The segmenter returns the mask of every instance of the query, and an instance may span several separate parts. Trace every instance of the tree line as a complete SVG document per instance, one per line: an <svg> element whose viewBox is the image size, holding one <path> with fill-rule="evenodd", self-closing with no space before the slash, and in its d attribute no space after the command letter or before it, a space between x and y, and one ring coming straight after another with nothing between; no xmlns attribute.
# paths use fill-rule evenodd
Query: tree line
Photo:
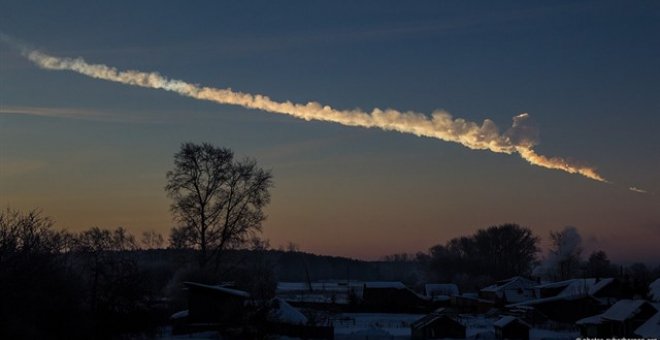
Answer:
<svg viewBox="0 0 660 340"><path fill-rule="evenodd" d="M530 228L510 223L478 229L474 234L453 238L445 243L433 246L428 251L415 254L395 254L384 257L384 261L403 264L401 276L408 278L408 284L413 285L423 282L449 282L458 284L462 290L468 291L478 289L497 281L516 276L522 276L549 281L559 281L577 278L597 278L614 277L626 282L632 292L645 297L650 281L660 277L660 265L652 269L642 262L623 265L612 263L604 250L595 250L585 256L581 237L576 227L569 226L549 233L550 246L545 255L540 247L541 238L533 233ZM416 275L406 268L418 268Z"/></svg>
<svg viewBox="0 0 660 340"><path fill-rule="evenodd" d="M36 211L22 212L7 210L0 214L0 300L1 338L51 338L68 334L73 337L94 334L102 334L113 326L115 320L127 330L139 326L130 321L147 322L144 318L147 312L146 303L149 297L148 281L129 252L138 248L135 238L124 229L107 230L95 228L79 233L71 233L53 228L53 221Z"/></svg>

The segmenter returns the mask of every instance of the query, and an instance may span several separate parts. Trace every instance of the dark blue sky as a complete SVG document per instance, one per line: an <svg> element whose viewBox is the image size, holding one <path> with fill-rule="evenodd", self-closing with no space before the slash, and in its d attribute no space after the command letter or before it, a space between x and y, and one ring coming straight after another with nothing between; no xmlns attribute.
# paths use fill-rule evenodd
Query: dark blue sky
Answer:
<svg viewBox="0 0 660 340"><path fill-rule="evenodd" d="M337 2L303 1L295 2L69 1L0 1L0 31L53 55L76 57L125 69L150 71L204 85L270 95L274 100L317 101L339 108L393 108L428 113L440 108L471 121L494 120L502 130L511 124L511 116L528 111L540 129L539 153L566 157L594 166L615 184L603 184L577 176L530 166L517 157L472 150L451 143L388 132L302 121L267 113L197 101L167 93L90 79L73 73L45 71L34 66L6 45L0 45L0 154L4 170L0 174L0 204L25 208L37 206L71 229L122 224L136 230L169 229L168 201L161 188L173 154L181 141L205 141L233 148L274 170L276 185L264 233L275 245L293 241L306 250L370 258L393 252L422 250L431 245L491 224L513 221L531 226L541 237L566 225L576 225L593 248L603 248L620 259L660 257L648 239L660 236L660 118L660 3L653 1L489 2ZM626 190L631 185L651 191L645 196Z"/></svg>

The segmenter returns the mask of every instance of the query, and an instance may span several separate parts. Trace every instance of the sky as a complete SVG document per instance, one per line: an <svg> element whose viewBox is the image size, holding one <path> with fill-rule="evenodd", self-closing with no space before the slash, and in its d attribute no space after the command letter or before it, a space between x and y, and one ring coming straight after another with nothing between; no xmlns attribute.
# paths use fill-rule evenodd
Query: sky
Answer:
<svg viewBox="0 0 660 340"><path fill-rule="evenodd" d="M266 1L188 2L176 1L0 1L0 32L50 56L84 59L87 63L157 73L195 85L266 95L278 102L306 103L312 100L339 110L393 109L430 116L439 109L479 126L491 119L504 137L513 117L526 113L538 136L533 151L596 171L606 182L530 164L517 153L500 153L413 134L312 120L193 98L162 90L124 85L68 71L44 70L7 43L0 44L0 206L23 210L39 208L60 226L75 231L95 226L110 228L122 226L138 234L149 229L166 234L173 225L165 190L165 173L173 167L173 156L183 142L205 142L233 149L239 157L254 157L260 166L273 171L275 185L262 232L273 247L295 243L303 251L368 259L395 253L425 251L429 247L492 225L513 222L531 228L547 248L549 231L577 226L587 251L602 249L616 262L646 261L660 263L660 95L660 3L653 1L490 2L300 1L280 2Z"/></svg>

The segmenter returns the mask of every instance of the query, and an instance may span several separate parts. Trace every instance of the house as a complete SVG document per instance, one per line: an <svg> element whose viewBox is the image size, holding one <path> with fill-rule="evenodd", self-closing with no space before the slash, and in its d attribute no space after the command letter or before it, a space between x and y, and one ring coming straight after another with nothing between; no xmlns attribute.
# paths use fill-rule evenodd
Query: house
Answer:
<svg viewBox="0 0 660 340"><path fill-rule="evenodd" d="M308 318L295 308L293 307L284 300L280 298L275 298L270 301L268 313L266 317L267 321L273 323L278 323L296 325L304 325L308 323Z"/></svg>
<svg viewBox="0 0 660 340"><path fill-rule="evenodd" d="M441 309L425 316L411 324L411 337L414 339L434 339L451 338L462 339L466 337L466 326L464 325L452 316L445 313L443 309Z"/></svg>
<svg viewBox="0 0 660 340"><path fill-rule="evenodd" d="M245 303L250 295L246 292L221 286L209 285L191 282L183 282L188 291L188 306L187 321L191 323L208 323L220 325L229 325L239 323L245 316Z"/></svg>
<svg viewBox="0 0 660 340"><path fill-rule="evenodd" d="M320 282L279 282L276 291L277 296L296 306L328 308L360 304L367 300L367 305L372 305L372 295L386 292L390 292L394 295L405 295L411 298L419 301L423 300L428 301L425 297L418 294L411 290L402 283L398 281L324 281Z"/></svg>
<svg viewBox="0 0 660 340"><path fill-rule="evenodd" d="M660 311L656 313L656 314L635 330L634 334L637 336L647 338L660 338ZM660 307L656 305L656 308Z"/></svg>
<svg viewBox="0 0 660 340"><path fill-rule="evenodd" d="M415 292L399 281L369 281L365 282L359 281L331 281L327 282L279 282L276 291L276 295L296 307L318 308L337 311L346 310L357 311L410 312L428 311L431 306L430 299Z"/></svg>
<svg viewBox="0 0 660 340"><path fill-rule="evenodd" d="M362 283L352 282L328 281L330 282L279 282L276 291L276 295L297 306L328 308L342 306L346 306L357 299L362 293Z"/></svg>
<svg viewBox="0 0 660 340"><path fill-rule="evenodd" d="M532 308L537 312L546 318L555 321L568 323L572 323L588 316L596 314L603 311L603 304L595 298L587 295L560 296L531 300L515 304L507 305L507 309L511 310L523 308L527 309Z"/></svg>
<svg viewBox="0 0 660 340"><path fill-rule="evenodd" d="M487 312L495 307L495 303L492 301L479 298L478 294L474 293L464 293L464 294L452 296L451 299L451 306L456 309L463 313L473 313L482 314Z"/></svg>
<svg viewBox="0 0 660 340"><path fill-rule="evenodd" d="M479 298L492 301L499 305L515 303L530 300L536 298L535 291L535 287L538 283L537 282L523 277L518 276L505 280L499 281L492 285L485 287L479 291Z"/></svg>
<svg viewBox="0 0 660 340"><path fill-rule="evenodd" d="M400 282L365 282L363 286L362 295L362 307L369 311L390 312L415 312L428 309L429 304L429 300L415 292Z"/></svg>
<svg viewBox="0 0 660 340"><path fill-rule="evenodd" d="M450 307L452 303L452 297L460 295L459 290L457 285L449 283L445 284L436 284L425 284L425 288L424 295L430 302L431 308L436 309L442 307Z"/></svg>
<svg viewBox="0 0 660 340"><path fill-rule="evenodd" d="M583 278L579 279L573 279L537 285L535 288L537 298L545 298L563 296L583 296L587 295L602 299L605 302L612 302L622 297L622 291L620 281L613 278Z"/></svg>
<svg viewBox="0 0 660 340"><path fill-rule="evenodd" d="M524 321L518 318L511 316L504 316L492 324L494 325L495 333L497 339L514 339L525 340L529 339L529 334L531 326Z"/></svg>
<svg viewBox="0 0 660 340"><path fill-rule="evenodd" d="M450 283L442 284L432 283L434 284L425 284L425 296L431 299L442 298L440 299L448 298L455 295L460 295L458 285Z"/></svg>
<svg viewBox="0 0 660 340"><path fill-rule="evenodd" d="M617 298L621 296L621 285L619 281L612 278L599 279L595 278L588 278L584 279L574 279L556 282L541 284L534 287L535 291L536 299L529 300L505 306L510 310L523 307L527 308L531 307L547 318L555 321L572 323L576 321L602 312L609 306L619 299Z"/></svg>
<svg viewBox="0 0 660 340"><path fill-rule="evenodd" d="M266 321L264 328L267 334L275 334L288 337L307 339L329 339L333 338L334 332L334 327L327 325L311 324L309 319L303 314L284 300L280 298L274 298L269 302L266 317Z"/></svg>
<svg viewBox="0 0 660 340"><path fill-rule="evenodd" d="M586 337L634 337L636 330L654 316L658 312L656 308L645 300L620 300L601 314L584 318L576 322L580 329L582 335Z"/></svg>

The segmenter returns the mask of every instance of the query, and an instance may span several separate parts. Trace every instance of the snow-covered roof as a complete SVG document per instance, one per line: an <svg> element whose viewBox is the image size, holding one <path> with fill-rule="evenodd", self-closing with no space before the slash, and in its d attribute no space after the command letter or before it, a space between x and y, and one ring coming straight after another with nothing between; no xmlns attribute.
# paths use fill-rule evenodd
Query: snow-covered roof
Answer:
<svg viewBox="0 0 660 340"><path fill-rule="evenodd" d="M441 318L449 318L457 323L462 324L462 323L450 316L446 314L444 308L440 308L435 311L413 322L411 326L418 329L426 326Z"/></svg>
<svg viewBox="0 0 660 340"><path fill-rule="evenodd" d="M616 321L621 322L633 317L638 313L642 306L649 303L643 300L629 300L626 299L618 301L604 312L601 314L587 317L577 321L576 324L600 324L606 321Z"/></svg>
<svg viewBox="0 0 660 340"><path fill-rule="evenodd" d="M531 300L536 297L533 290L527 289L517 288L515 289L508 289L504 290L503 295L505 300L510 303L514 303Z"/></svg>
<svg viewBox="0 0 660 340"><path fill-rule="evenodd" d="M595 282L595 279L575 279L570 281L570 283L557 295L563 296L586 295L588 293Z"/></svg>
<svg viewBox="0 0 660 340"><path fill-rule="evenodd" d="M614 278L602 278L604 279L597 280L589 289L589 295L593 295L599 292L599 291L607 286L614 281Z"/></svg>
<svg viewBox="0 0 660 340"><path fill-rule="evenodd" d="M431 301L438 302L443 302L450 301L451 299L451 297L446 295L436 295L431 297L430 296Z"/></svg>
<svg viewBox="0 0 660 340"><path fill-rule="evenodd" d="M396 281L373 281L371 282L364 282L364 286L368 288L388 288L403 289L407 288L402 282Z"/></svg>
<svg viewBox="0 0 660 340"><path fill-rule="evenodd" d="M561 281L542 284L536 286L537 289L558 288L565 287L556 296L592 295L597 293L615 280L612 278L605 278L601 279L591 278L584 278L582 279L573 279Z"/></svg>
<svg viewBox="0 0 660 340"><path fill-rule="evenodd" d="M365 287L372 288L391 288L402 289L407 287L404 284L398 281L367 281L369 282L355 281L347 282L312 282L311 284L306 282L278 282L277 287L277 292L304 291L309 291L311 286L311 291L346 291L349 289L361 289Z"/></svg>
<svg viewBox="0 0 660 340"><path fill-rule="evenodd" d="M578 279L570 279L568 280L558 281L552 282L548 282L541 284L537 285L536 288L559 288L567 286L573 282Z"/></svg>
<svg viewBox="0 0 660 340"><path fill-rule="evenodd" d="M334 294L327 294L308 293L304 294L284 294L280 296L288 302L300 303L301 302L310 303L333 304L349 304L350 300L348 294L344 294L340 293L336 295Z"/></svg>
<svg viewBox="0 0 660 340"><path fill-rule="evenodd" d="M351 282L312 282L311 287L313 290L336 291L345 290L349 288L355 288L364 286L362 282L357 282L353 281ZM310 288L310 283L306 282L278 282L277 289L285 291L298 290L309 290Z"/></svg>
<svg viewBox="0 0 660 340"><path fill-rule="evenodd" d="M529 326L527 323L513 316L503 316L498 320L493 323L493 326L500 328L504 327L509 324L517 320L519 322L527 326Z"/></svg>
<svg viewBox="0 0 660 340"><path fill-rule="evenodd" d="M649 296L651 300L656 302L660 302L660 278L654 281L650 284L649 285Z"/></svg>
<svg viewBox="0 0 660 340"><path fill-rule="evenodd" d="M195 287L207 289L216 291L235 296L246 297L244 298L249 298L249 293L240 290L232 289L221 286L213 285L209 285L192 282L184 282L184 284L190 287Z"/></svg>
<svg viewBox="0 0 660 340"><path fill-rule="evenodd" d="M604 320L601 315L600 313L599 315L597 315L586 317L577 321L576 324L580 325L584 325L588 324L592 325L601 324Z"/></svg>
<svg viewBox="0 0 660 340"><path fill-rule="evenodd" d="M435 283L433 284L425 284L425 292L426 296L434 296L439 295L448 296L457 295L459 294L459 290L457 285L452 283L440 284Z"/></svg>
<svg viewBox="0 0 660 340"><path fill-rule="evenodd" d="M524 293L519 296L513 296L509 301L514 303L507 306L508 307L517 307L525 305L532 305L560 300L572 300L587 296L592 296L611 283L615 280L611 278L603 279L598 279L590 278L588 279L575 279L541 284L534 287L537 289L560 288L561 290L556 295L538 299L529 299Z"/></svg>
<svg viewBox="0 0 660 340"><path fill-rule="evenodd" d="M647 338L656 338L660 337L660 311L652 317L639 327L635 330L635 334L642 337Z"/></svg>
<svg viewBox="0 0 660 340"><path fill-rule="evenodd" d="M439 318L442 315L433 313L428 315L427 315L414 322L411 326L415 328L422 328Z"/></svg>
<svg viewBox="0 0 660 340"><path fill-rule="evenodd" d="M486 292L499 292L505 289L514 288L531 288L537 283L533 281L520 276L516 276L505 280L499 281L494 284L481 289L481 291Z"/></svg>
<svg viewBox="0 0 660 340"><path fill-rule="evenodd" d="M170 318L172 320L180 319L188 317L189 313L189 311L187 310L182 310L171 315Z"/></svg>
<svg viewBox="0 0 660 340"><path fill-rule="evenodd" d="M582 298L587 297L587 295L566 295L568 296L556 295L558 296L553 296L545 298L536 299L524 301L517 303L510 304L505 307L510 308L515 308L524 306L528 306L557 301L562 300L569 301L576 300ZM590 298L594 299L593 297Z"/></svg>
<svg viewBox="0 0 660 340"><path fill-rule="evenodd" d="M347 284L346 282L341 283L337 282L312 282L311 285L311 289L314 291L347 291L348 288L354 288L362 285L352 282ZM277 287L277 292L302 291L310 291L310 283L304 282L278 282Z"/></svg>
<svg viewBox="0 0 660 340"><path fill-rule="evenodd" d="M307 324L308 320L303 314L289 304L284 300L280 298L274 298L272 301L272 309L268 315L269 320L276 322L290 324L300 324L298 325Z"/></svg>
<svg viewBox="0 0 660 340"><path fill-rule="evenodd" d="M494 302L490 300L479 298L478 294L468 293L463 293L463 294L455 296L454 298L458 300L476 301L482 303L490 304L494 304Z"/></svg>
<svg viewBox="0 0 660 340"><path fill-rule="evenodd" d="M623 321L635 315L642 306L647 302L643 300L619 300L601 315L603 319L611 320L616 321Z"/></svg>

